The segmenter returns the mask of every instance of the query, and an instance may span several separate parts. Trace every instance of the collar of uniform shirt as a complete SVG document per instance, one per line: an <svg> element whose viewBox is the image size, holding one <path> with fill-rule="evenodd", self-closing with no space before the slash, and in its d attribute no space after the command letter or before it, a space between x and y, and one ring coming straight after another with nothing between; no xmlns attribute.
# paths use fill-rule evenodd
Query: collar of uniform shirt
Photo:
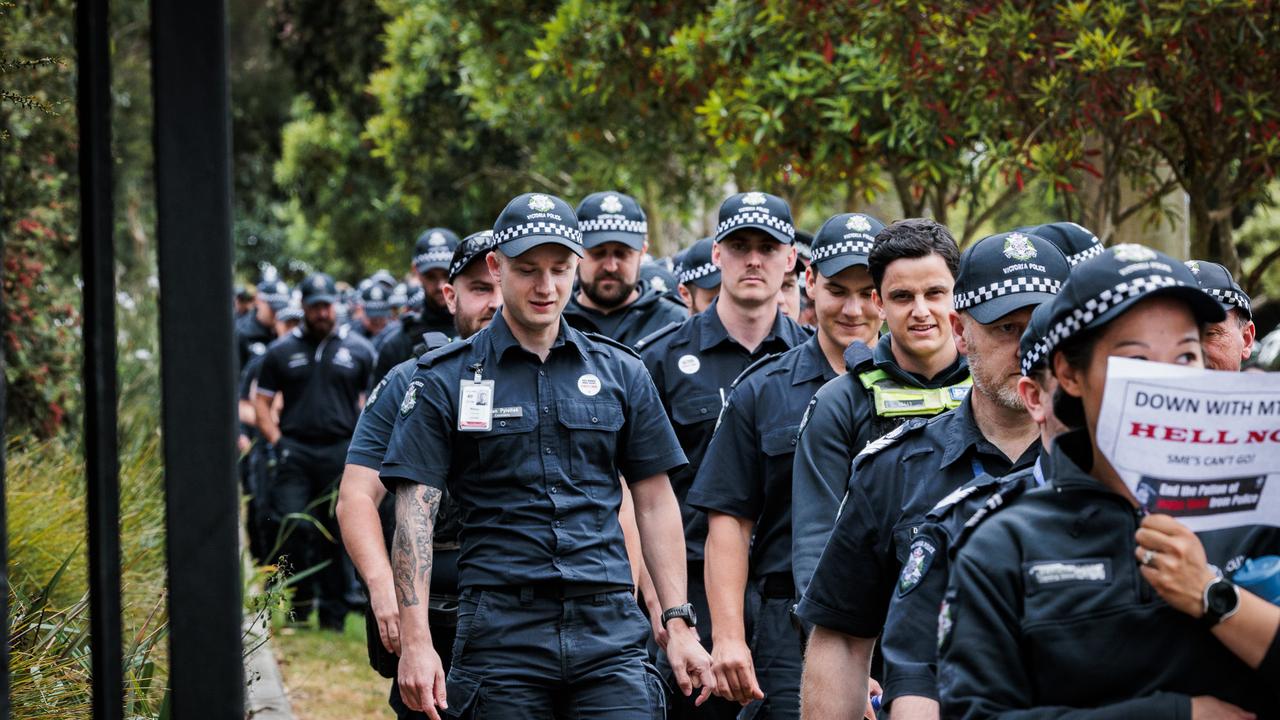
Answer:
<svg viewBox="0 0 1280 720"><path fill-rule="evenodd" d="M718 297L713 300L706 310L696 316L700 325L699 351L705 351L721 343L731 339L718 314L715 310L718 306ZM769 334L761 342L761 346L780 337L782 333L782 324L784 316L779 308L776 312L775 319Z"/></svg>
<svg viewBox="0 0 1280 720"><path fill-rule="evenodd" d="M796 360L795 368L792 373L792 385L799 385L810 381L821 376L825 382L835 378L837 374L831 367L822 351L818 341L818 337L816 334L800 346L799 355Z"/></svg>
<svg viewBox="0 0 1280 720"><path fill-rule="evenodd" d="M946 437L941 464L944 468L961 459L969 449L975 448L981 444L991 447L993 454L1001 455L1000 451L990 444L976 424L971 407L971 399L973 390L957 408L951 411L950 431ZM1018 458L1012 458L1014 469L1024 465L1039 454L1039 438Z"/></svg>
<svg viewBox="0 0 1280 720"><path fill-rule="evenodd" d="M520 346L518 341L512 333L502 313L498 311L488 327L489 332L490 344L495 356L500 359L511 349ZM559 329L556 339L552 345L552 349L568 344L572 345L579 353L583 359L587 360L586 338L569 326L562 316L559 320Z"/></svg>
<svg viewBox="0 0 1280 720"><path fill-rule="evenodd" d="M1081 428L1063 432L1054 438L1053 446L1043 467L1046 480L1053 485L1060 488L1083 487L1109 492L1113 492L1090 474L1086 468L1091 468L1093 459L1093 446L1087 429Z"/></svg>
<svg viewBox="0 0 1280 720"><path fill-rule="evenodd" d="M929 388L942 387L956 383L968 375L967 359L959 353L953 363L933 378L926 378L901 368L893 354L892 347L892 336L886 332L879 339L872 351L874 364L876 368L884 371L896 379L914 386Z"/></svg>

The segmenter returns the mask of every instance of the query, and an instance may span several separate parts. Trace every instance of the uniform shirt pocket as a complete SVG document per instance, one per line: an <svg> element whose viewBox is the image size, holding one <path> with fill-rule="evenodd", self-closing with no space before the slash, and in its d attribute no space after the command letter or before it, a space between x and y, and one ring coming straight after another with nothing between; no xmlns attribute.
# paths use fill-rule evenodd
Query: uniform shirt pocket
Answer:
<svg viewBox="0 0 1280 720"><path fill-rule="evenodd" d="M531 456L534 437L533 431L537 424L533 406L521 406L520 417L493 418L491 430L481 433L462 432L461 436L470 436L475 440L477 456L474 479L484 481L493 481L511 477L517 464Z"/></svg>
<svg viewBox="0 0 1280 720"><path fill-rule="evenodd" d="M568 471L572 477L601 475L612 476L616 453L617 437L624 424L624 416L620 404L610 399L587 400L575 399L559 399L557 403L558 420L565 430L568 441L566 448Z"/></svg>
<svg viewBox="0 0 1280 720"><path fill-rule="evenodd" d="M780 429L772 430L764 434L761 439L762 450L767 456L774 457L794 453L796 448L799 425L792 425Z"/></svg>
<svg viewBox="0 0 1280 720"><path fill-rule="evenodd" d="M695 425L708 421L713 421L717 419L722 405L720 396L716 394L704 393L677 398L672 401L671 408L672 419L678 425L684 426Z"/></svg>

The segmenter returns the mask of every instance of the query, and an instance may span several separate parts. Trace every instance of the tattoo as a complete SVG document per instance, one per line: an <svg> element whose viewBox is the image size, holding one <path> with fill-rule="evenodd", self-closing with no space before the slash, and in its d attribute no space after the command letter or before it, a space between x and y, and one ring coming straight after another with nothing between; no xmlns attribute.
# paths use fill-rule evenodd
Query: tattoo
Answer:
<svg viewBox="0 0 1280 720"><path fill-rule="evenodd" d="M442 494L440 489L403 482L397 489L395 502L396 516L396 527L393 540L392 555L393 577L397 595L403 607L418 606L429 595L429 584L433 561L432 543L436 518Z"/></svg>

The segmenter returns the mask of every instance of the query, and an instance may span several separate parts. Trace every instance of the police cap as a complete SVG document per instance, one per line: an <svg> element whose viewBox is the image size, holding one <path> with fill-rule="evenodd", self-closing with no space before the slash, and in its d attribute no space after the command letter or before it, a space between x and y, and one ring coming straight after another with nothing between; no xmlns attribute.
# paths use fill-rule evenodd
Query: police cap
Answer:
<svg viewBox="0 0 1280 720"><path fill-rule="evenodd" d="M257 297L267 303L273 310L278 312L286 307L289 301L289 287L283 280L276 279L274 280L264 280L257 285Z"/></svg>
<svg viewBox="0 0 1280 720"><path fill-rule="evenodd" d="M857 265L868 266L868 257L876 236L885 227L883 223L872 216L860 213L843 213L831 217L822 225L814 239L812 249L812 263L823 277L832 277L850 267Z"/></svg>
<svg viewBox="0 0 1280 720"><path fill-rule="evenodd" d="M494 239L497 249L508 257L516 257L536 246L550 243L567 247L579 256L583 255L583 240L575 212L563 199L543 193L525 193L511 200L498 218L493 228Z"/></svg>
<svg viewBox="0 0 1280 720"><path fill-rule="evenodd" d="M1017 228L1017 231L1037 235L1055 244L1063 253L1072 267L1101 253L1104 247L1098 237L1085 227L1072 222L1060 221L1040 225Z"/></svg>
<svg viewBox="0 0 1280 720"><path fill-rule="evenodd" d="M1052 243L1035 235L1015 231L989 236L973 244L962 253L954 288L954 308L967 312L981 324L990 324L1014 311L1046 302L1055 296L1070 273L1070 266L1064 254Z"/></svg>
<svg viewBox="0 0 1280 720"><path fill-rule="evenodd" d="M577 206L576 215L584 246L589 249L608 242L619 242L635 250L642 250L647 237L647 223L645 214L637 201L629 195L614 191L591 193Z"/></svg>
<svg viewBox="0 0 1280 720"><path fill-rule="evenodd" d="M713 241L711 237L701 239L685 251L678 280L682 284L692 284L703 289L712 289L721 285L721 269L712 262L712 253Z"/></svg>
<svg viewBox="0 0 1280 720"><path fill-rule="evenodd" d="M718 224L714 239L717 244L737 231L746 228L760 229L779 242L788 245L794 243L795 233L790 207L786 201L774 195L757 191L734 194L723 201L719 209Z"/></svg>
<svg viewBox="0 0 1280 720"><path fill-rule="evenodd" d="M1030 376L1032 372L1045 365L1047 358L1040 354L1035 352L1036 345L1048 334L1053 311L1053 302L1044 302L1036 307L1033 311L1019 343L1019 352L1021 371L1023 375Z"/></svg>
<svg viewBox="0 0 1280 720"><path fill-rule="evenodd" d="M1251 303L1249 298L1224 266L1208 261L1190 260L1185 263L1195 277L1200 288L1219 302L1225 311L1240 310L1247 318L1252 319Z"/></svg>
<svg viewBox="0 0 1280 720"><path fill-rule="evenodd" d="M450 283L477 259L483 259L493 247L493 232L489 230L483 230L469 235L458 244L449 266L448 277Z"/></svg>
<svg viewBox="0 0 1280 720"><path fill-rule="evenodd" d="M331 304L338 301L338 291L334 279L326 273L312 273L303 283L301 289L301 303L303 307L309 307L316 304L327 303Z"/></svg>
<svg viewBox="0 0 1280 720"><path fill-rule="evenodd" d="M375 318L381 318L390 316L391 312L390 292L380 284L376 282L372 282L360 291L359 303L368 317Z"/></svg>
<svg viewBox="0 0 1280 720"><path fill-rule="evenodd" d="M424 273L431 269L448 269L453 253L459 242L457 234L447 228L438 227L428 229L421 234L415 243L413 264L418 273Z"/></svg>

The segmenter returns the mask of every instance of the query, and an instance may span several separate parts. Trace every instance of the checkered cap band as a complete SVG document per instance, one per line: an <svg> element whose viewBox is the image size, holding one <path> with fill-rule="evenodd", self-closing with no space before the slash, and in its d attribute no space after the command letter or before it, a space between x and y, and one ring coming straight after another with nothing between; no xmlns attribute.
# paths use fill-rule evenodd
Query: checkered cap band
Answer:
<svg viewBox="0 0 1280 720"><path fill-rule="evenodd" d="M259 292L257 297L268 303L287 303L290 299L290 295L286 293L267 293Z"/></svg>
<svg viewBox="0 0 1280 720"><path fill-rule="evenodd" d="M628 220L624 218L602 217L602 218L583 220L579 221L579 229L581 233L587 233L611 231L647 235L647 221Z"/></svg>
<svg viewBox="0 0 1280 720"><path fill-rule="evenodd" d="M360 305L365 308L377 311L378 310L386 310L391 308L391 304L389 300L361 300Z"/></svg>
<svg viewBox="0 0 1280 720"><path fill-rule="evenodd" d="M1096 318L1121 303L1156 290L1188 285L1169 276L1156 275L1140 277L1121 283L1089 300L1056 323L1044 338L1037 342L1021 360L1022 374L1029 374L1032 368L1042 360L1048 358L1056 346L1078 333Z"/></svg>
<svg viewBox="0 0 1280 720"><path fill-rule="evenodd" d="M1226 290L1214 288L1204 288L1204 291L1219 302L1229 304L1239 308L1251 314L1251 304L1247 296L1242 293L1235 290Z"/></svg>
<svg viewBox="0 0 1280 720"><path fill-rule="evenodd" d="M850 254L869 255L873 245L870 241L849 240L840 242L814 249L812 253L812 261L819 262L840 255Z"/></svg>
<svg viewBox="0 0 1280 720"><path fill-rule="evenodd" d="M715 272L719 271L719 267L712 263L706 263L696 267L686 269L682 268L680 273L678 279L681 284L686 284L710 275Z"/></svg>
<svg viewBox="0 0 1280 720"><path fill-rule="evenodd" d="M576 244L581 245L583 241L582 232L578 229L562 225L564 224L536 221L512 226L494 234L494 246L500 245L510 241L530 236L556 236L564 238Z"/></svg>
<svg viewBox="0 0 1280 720"><path fill-rule="evenodd" d="M1103 253L1106 248L1099 242L1084 250L1078 253L1068 256L1068 261L1071 267L1073 267L1087 260Z"/></svg>
<svg viewBox="0 0 1280 720"><path fill-rule="evenodd" d="M476 258L492 249L495 245L492 232L488 232L477 237L465 239L463 243L469 245L464 251L464 255L453 262L449 269L448 274L451 279L455 277Z"/></svg>
<svg viewBox="0 0 1280 720"><path fill-rule="evenodd" d="M413 260L415 267L430 263L443 263L447 264L451 259L453 254L453 250L446 247L430 251L415 256Z"/></svg>
<svg viewBox="0 0 1280 720"><path fill-rule="evenodd" d="M1054 279L1039 277L1020 276L1006 279L957 295L954 299L954 309L963 310L1003 296L1022 293L1032 292L1056 294L1060 291L1062 282Z"/></svg>
<svg viewBox="0 0 1280 720"><path fill-rule="evenodd" d="M717 237L735 228L746 225L765 225L781 232L790 239L794 240L795 232L793 225L768 213L758 212L744 212L735 214L722 222L718 225L716 235Z"/></svg>

